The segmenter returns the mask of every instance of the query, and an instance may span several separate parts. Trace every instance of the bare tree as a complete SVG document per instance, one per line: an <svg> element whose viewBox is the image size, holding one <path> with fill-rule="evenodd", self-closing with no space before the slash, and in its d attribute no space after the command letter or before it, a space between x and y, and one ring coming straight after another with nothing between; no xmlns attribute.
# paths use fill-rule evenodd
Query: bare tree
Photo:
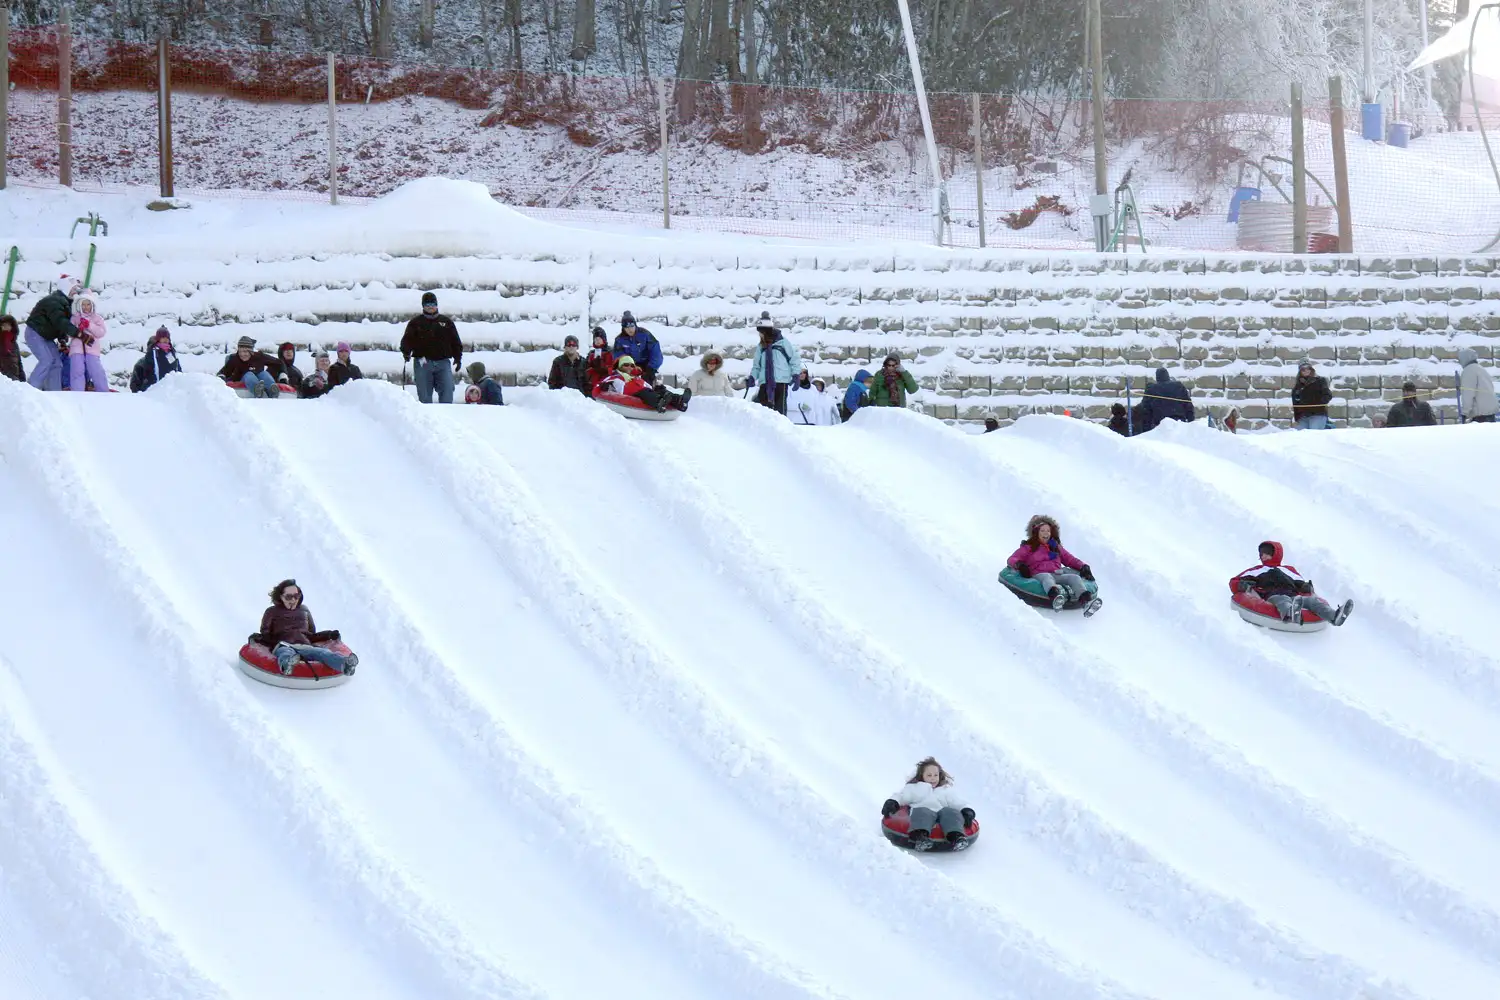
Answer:
<svg viewBox="0 0 1500 1000"><path fill-rule="evenodd" d="M597 48L596 25L596 0L576 0L572 44L569 57L574 60L582 60L593 54Z"/></svg>

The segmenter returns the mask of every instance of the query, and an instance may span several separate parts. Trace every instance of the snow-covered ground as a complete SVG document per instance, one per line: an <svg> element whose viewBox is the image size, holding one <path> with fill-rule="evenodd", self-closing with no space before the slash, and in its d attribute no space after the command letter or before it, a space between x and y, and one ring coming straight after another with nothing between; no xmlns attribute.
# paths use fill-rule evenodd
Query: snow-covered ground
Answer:
<svg viewBox="0 0 1500 1000"><path fill-rule="evenodd" d="M356 198L383 195L409 179L437 175L479 181L504 202L543 218L603 225L659 226L662 218L661 157L643 138L655 125L601 122L583 145L562 125L481 125L488 113L433 98L409 97L382 103L343 103L339 108L340 190ZM688 133L669 148L674 228L828 240L931 240L928 164L917 136L885 137L873 128L868 143L847 142L840 156L814 152L788 136L753 156ZM1477 132L1423 135L1403 150L1349 136L1349 167L1356 250L1363 253L1461 253L1475 251L1500 230L1500 194ZM1222 178L1207 181L1201 161L1239 154L1290 156L1290 126L1285 110L1269 107L1263 115L1227 114L1186 123L1166 114L1158 134L1111 148L1110 185L1130 177L1147 240L1158 249L1235 250L1237 229L1226 217L1237 171L1232 156ZM327 197L327 106L246 101L185 90L174 97L175 176L178 192L257 191L306 198ZM1059 150L1055 175L997 165L984 170L986 243L995 247L1084 250L1093 247L1088 205L1094 182L1092 158ZM158 175L155 95L142 91L78 92L74 102L75 184L81 191L154 184ZM25 183L56 179L55 93L18 88L10 102L11 175ZM945 150L943 158L953 221L948 240L961 247L978 245L977 199L972 160L962 151ZM1308 121L1308 168L1332 191L1331 144L1327 125ZM1055 199L1064 212L1043 211L1033 224L1012 230L1004 219L1034 207L1039 199ZM1245 170L1243 183L1263 188L1265 201L1283 201L1253 169ZM1076 122L1065 129L1064 147L1083 149ZM1310 182L1309 200L1326 206L1333 200ZM1290 166L1267 161L1268 169L1290 177Z"/></svg>
<svg viewBox="0 0 1500 1000"><path fill-rule="evenodd" d="M1038 417L977 437L903 411L867 411L836 429L804 430L738 400L701 400L672 425L630 423L573 394L517 390L506 408L424 407L387 383L355 383L318 402L274 406L239 400L210 377L184 375L142 396L44 394L0 381L0 522L7 529L0 606L0 997L307 998L883 997L1466 1000L1500 993L1500 680L1485 615L1500 565L1499 438L1486 426L1238 437L1180 425L1129 441L1076 421ZM332 692L283 692L243 678L233 662L274 581L295 576L322 628L338 628L362 657L353 682ZM1345 628L1295 637L1255 630L1229 611L1225 582L1271 536L1326 595L1359 602ZM917 859L887 845L878 832L879 804L927 752L954 772L984 827L968 854ZM1000 590L994 573L1035 511L1059 516L1067 544L1098 572L1106 605L1093 620L1035 612Z"/></svg>

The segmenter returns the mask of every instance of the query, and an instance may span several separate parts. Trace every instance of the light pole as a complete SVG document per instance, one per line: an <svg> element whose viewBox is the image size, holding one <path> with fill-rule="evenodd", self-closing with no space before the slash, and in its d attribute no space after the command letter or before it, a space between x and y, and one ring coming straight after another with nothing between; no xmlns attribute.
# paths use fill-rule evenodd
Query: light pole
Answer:
<svg viewBox="0 0 1500 1000"><path fill-rule="evenodd" d="M898 4L920 113L931 170L933 187L934 242L942 244L947 205L947 196L931 122L924 80L909 7L908 0L898 0Z"/></svg>
<svg viewBox="0 0 1500 1000"><path fill-rule="evenodd" d="M1106 145L1101 0L1089 0L1088 14L1090 59L1092 83L1092 110L1095 165L1095 193L1091 200L1091 213L1095 227L1096 252L1103 252L1108 248L1110 221L1113 209L1109 196L1107 152Z"/></svg>

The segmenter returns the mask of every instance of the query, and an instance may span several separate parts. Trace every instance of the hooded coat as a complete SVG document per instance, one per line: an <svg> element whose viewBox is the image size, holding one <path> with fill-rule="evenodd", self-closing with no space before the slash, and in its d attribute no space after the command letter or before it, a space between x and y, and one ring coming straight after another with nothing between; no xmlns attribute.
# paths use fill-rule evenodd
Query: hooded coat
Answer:
<svg viewBox="0 0 1500 1000"><path fill-rule="evenodd" d="M19 325L12 315L0 316L0 377L7 377L17 381L25 381L25 375L20 352L19 339Z"/></svg>
<svg viewBox="0 0 1500 1000"><path fill-rule="evenodd" d="M846 390L843 400L843 406L851 415L861 407L866 404L869 390L864 384L864 380L870 377L870 372L866 369L860 369L851 383Z"/></svg>
<svg viewBox="0 0 1500 1000"><path fill-rule="evenodd" d="M164 345L156 337L147 345L143 357L137 361L132 370L129 386L132 393L145 391L158 382L167 374L182 371L181 364L169 339Z"/></svg>
<svg viewBox="0 0 1500 1000"><path fill-rule="evenodd" d="M866 405L878 406L905 407L908 393L917 391L919 386L913 375L903 367L899 367L893 379L888 379L884 367L874 375Z"/></svg>
<svg viewBox="0 0 1500 1000"><path fill-rule="evenodd" d="M1316 416L1327 417L1331 393L1327 380L1314 372L1310 377L1299 374L1292 388L1293 419Z"/></svg>
<svg viewBox="0 0 1500 1000"><path fill-rule="evenodd" d="M1265 598L1275 595L1292 595L1312 592L1312 584L1299 573L1294 566L1283 563L1283 548L1280 542L1268 541L1261 544L1272 546L1272 555L1268 560L1244 570L1229 581L1231 590L1237 593L1245 590L1247 583L1252 591Z"/></svg>
<svg viewBox="0 0 1500 1000"><path fill-rule="evenodd" d="M1011 568L1019 570L1025 567L1029 572L1025 575L1034 576L1039 573L1053 573L1064 567L1075 570L1081 570L1085 564L1074 556L1063 547L1060 538L1060 531L1055 520L1045 515L1035 515L1028 521L1026 538L1006 562ZM1051 537L1045 545L1040 542L1037 531L1043 523L1051 526Z"/></svg>
<svg viewBox="0 0 1500 1000"><path fill-rule="evenodd" d="M1196 416L1189 391L1180 381L1172 379L1166 368L1158 368L1155 373L1155 381L1147 388L1145 397L1137 407L1133 420L1134 434L1140 434L1152 430L1167 418L1191 423Z"/></svg>
<svg viewBox="0 0 1500 1000"><path fill-rule="evenodd" d="M1459 385L1459 398L1464 420L1471 420L1477 417L1495 416L1497 412L1497 399L1491 374L1478 363L1478 355L1473 349L1465 348L1459 351L1457 357L1462 368Z"/></svg>
<svg viewBox="0 0 1500 1000"><path fill-rule="evenodd" d="M835 396L814 384L810 384L806 389L796 384L788 394L787 415L794 424L810 426L832 426L840 423Z"/></svg>
<svg viewBox="0 0 1500 1000"><path fill-rule="evenodd" d="M71 324L75 332L69 340L69 351L70 355L82 352L88 355L98 356L102 354L103 346L108 334L107 324L98 309L97 299L92 292L82 291L73 301L74 312L71 317ZM82 311L85 303L91 305L93 312L86 314Z"/></svg>
<svg viewBox="0 0 1500 1000"><path fill-rule="evenodd" d="M628 355L640 366L653 372L659 371L663 363L663 353L659 342L653 333L647 329L637 325L633 336L627 335L623 330L615 339L613 345L613 356L617 359Z"/></svg>
<svg viewBox="0 0 1500 1000"><path fill-rule="evenodd" d="M729 377L723 370L723 356L717 352L710 351L704 354L700 361L700 367L689 376L687 386L695 398L706 396L732 396L734 392ZM707 368L709 360L717 360L719 364L717 371L710 373Z"/></svg>

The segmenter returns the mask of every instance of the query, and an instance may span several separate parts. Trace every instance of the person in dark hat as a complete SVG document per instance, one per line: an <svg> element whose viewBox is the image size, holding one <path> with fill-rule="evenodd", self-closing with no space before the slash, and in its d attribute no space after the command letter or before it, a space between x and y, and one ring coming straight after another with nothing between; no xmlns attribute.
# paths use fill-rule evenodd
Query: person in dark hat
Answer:
<svg viewBox="0 0 1500 1000"><path fill-rule="evenodd" d="M884 358L880 371L874 378L867 405L876 406L905 407L907 400L907 394L918 390L919 386L914 377L904 367L899 354L892 353Z"/></svg>
<svg viewBox="0 0 1500 1000"><path fill-rule="evenodd" d="M455 374L462 370L462 343L453 320L439 312L436 293L427 290L422 297L422 312L408 323L400 343L400 349L405 363L415 360L414 377L419 399L422 403L431 403L433 390L437 389L439 402L447 404L453 401Z"/></svg>
<svg viewBox="0 0 1500 1000"><path fill-rule="evenodd" d="M159 327L148 344L142 358L137 361L133 368L129 384L132 393L145 391L159 382L166 374L183 371L172 343L170 332L165 325Z"/></svg>
<svg viewBox="0 0 1500 1000"><path fill-rule="evenodd" d="M639 374L648 384L654 384L658 373L663 363L663 354L660 344L654 334L646 328L638 326L632 312L626 310L621 317L621 331L614 341L613 354L615 359L628 356L634 360Z"/></svg>
<svg viewBox="0 0 1500 1000"><path fill-rule="evenodd" d="M272 399L280 398L276 379L273 373L279 366L277 359L262 352L256 351L254 337L243 336L238 339L236 351L228 356L217 375L227 382L241 382L251 395Z"/></svg>
<svg viewBox="0 0 1500 1000"><path fill-rule="evenodd" d="M591 349L586 358L586 380L587 388L585 394L592 398L598 383L612 374L615 369L615 359L610 347L607 335L602 327L596 326L591 331Z"/></svg>
<svg viewBox="0 0 1500 1000"><path fill-rule="evenodd" d="M570 334L565 337L563 353L554 358L548 377L548 389L574 389L587 396L591 389L588 377L587 360L580 354L578 337Z"/></svg>
<svg viewBox="0 0 1500 1000"><path fill-rule="evenodd" d="M1192 422L1196 416L1189 391L1181 382L1173 379L1165 367L1156 368L1155 382L1147 386L1144 394L1145 398L1137 406L1133 422L1135 435L1143 434L1153 429L1166 419L1173 419L1185 422Z"/></svg>
<svg viewBox="0 0 1500 1000"><path fill-rule="evenodd" d="M296 349L294 344L290 342L283 342L278 349L278 365L277 380L289 385L300 394L303 380L303 374L295 363L296 355Z"/></svg>
<svg viewBox="0 0 1500 1000"><path fill-rule="evenodd" d="M1325 430L1330 428L1328 406L1332 399L1331 392L1327 379L1316 374L1315 368L1309 359L1304 358L1299 366L1298 375L1291 390L1293 414L1296 430L1315 429Z"/></svg>
<svg viewBox="0 0 1500 1000"><path fill-rule="evenodd" d="M1110 430L1124 437L1130 436L1131 430L1126 407L1123 403L1115 402L1111 408L1111 416L1107 425Z"/></svg>
<svg viewBox="0 0 1500 1000"><path fill-rule="evenodd" d="M1386 427L1430 426L1437 424L1430 404L1419 398L1416 385L1410 381L1405 381L1402 386L1403 398L1391 407L1387 414Z"/></svg>
<svg viewBox="0 0 1500 1000"><path fill-rule="evenodd" d="M484 363L475 360L469 365L467 370L472 387L477 387L479 391L477 402L486 405L504 405L503 390L498 380L488 375Z"/></svg>

